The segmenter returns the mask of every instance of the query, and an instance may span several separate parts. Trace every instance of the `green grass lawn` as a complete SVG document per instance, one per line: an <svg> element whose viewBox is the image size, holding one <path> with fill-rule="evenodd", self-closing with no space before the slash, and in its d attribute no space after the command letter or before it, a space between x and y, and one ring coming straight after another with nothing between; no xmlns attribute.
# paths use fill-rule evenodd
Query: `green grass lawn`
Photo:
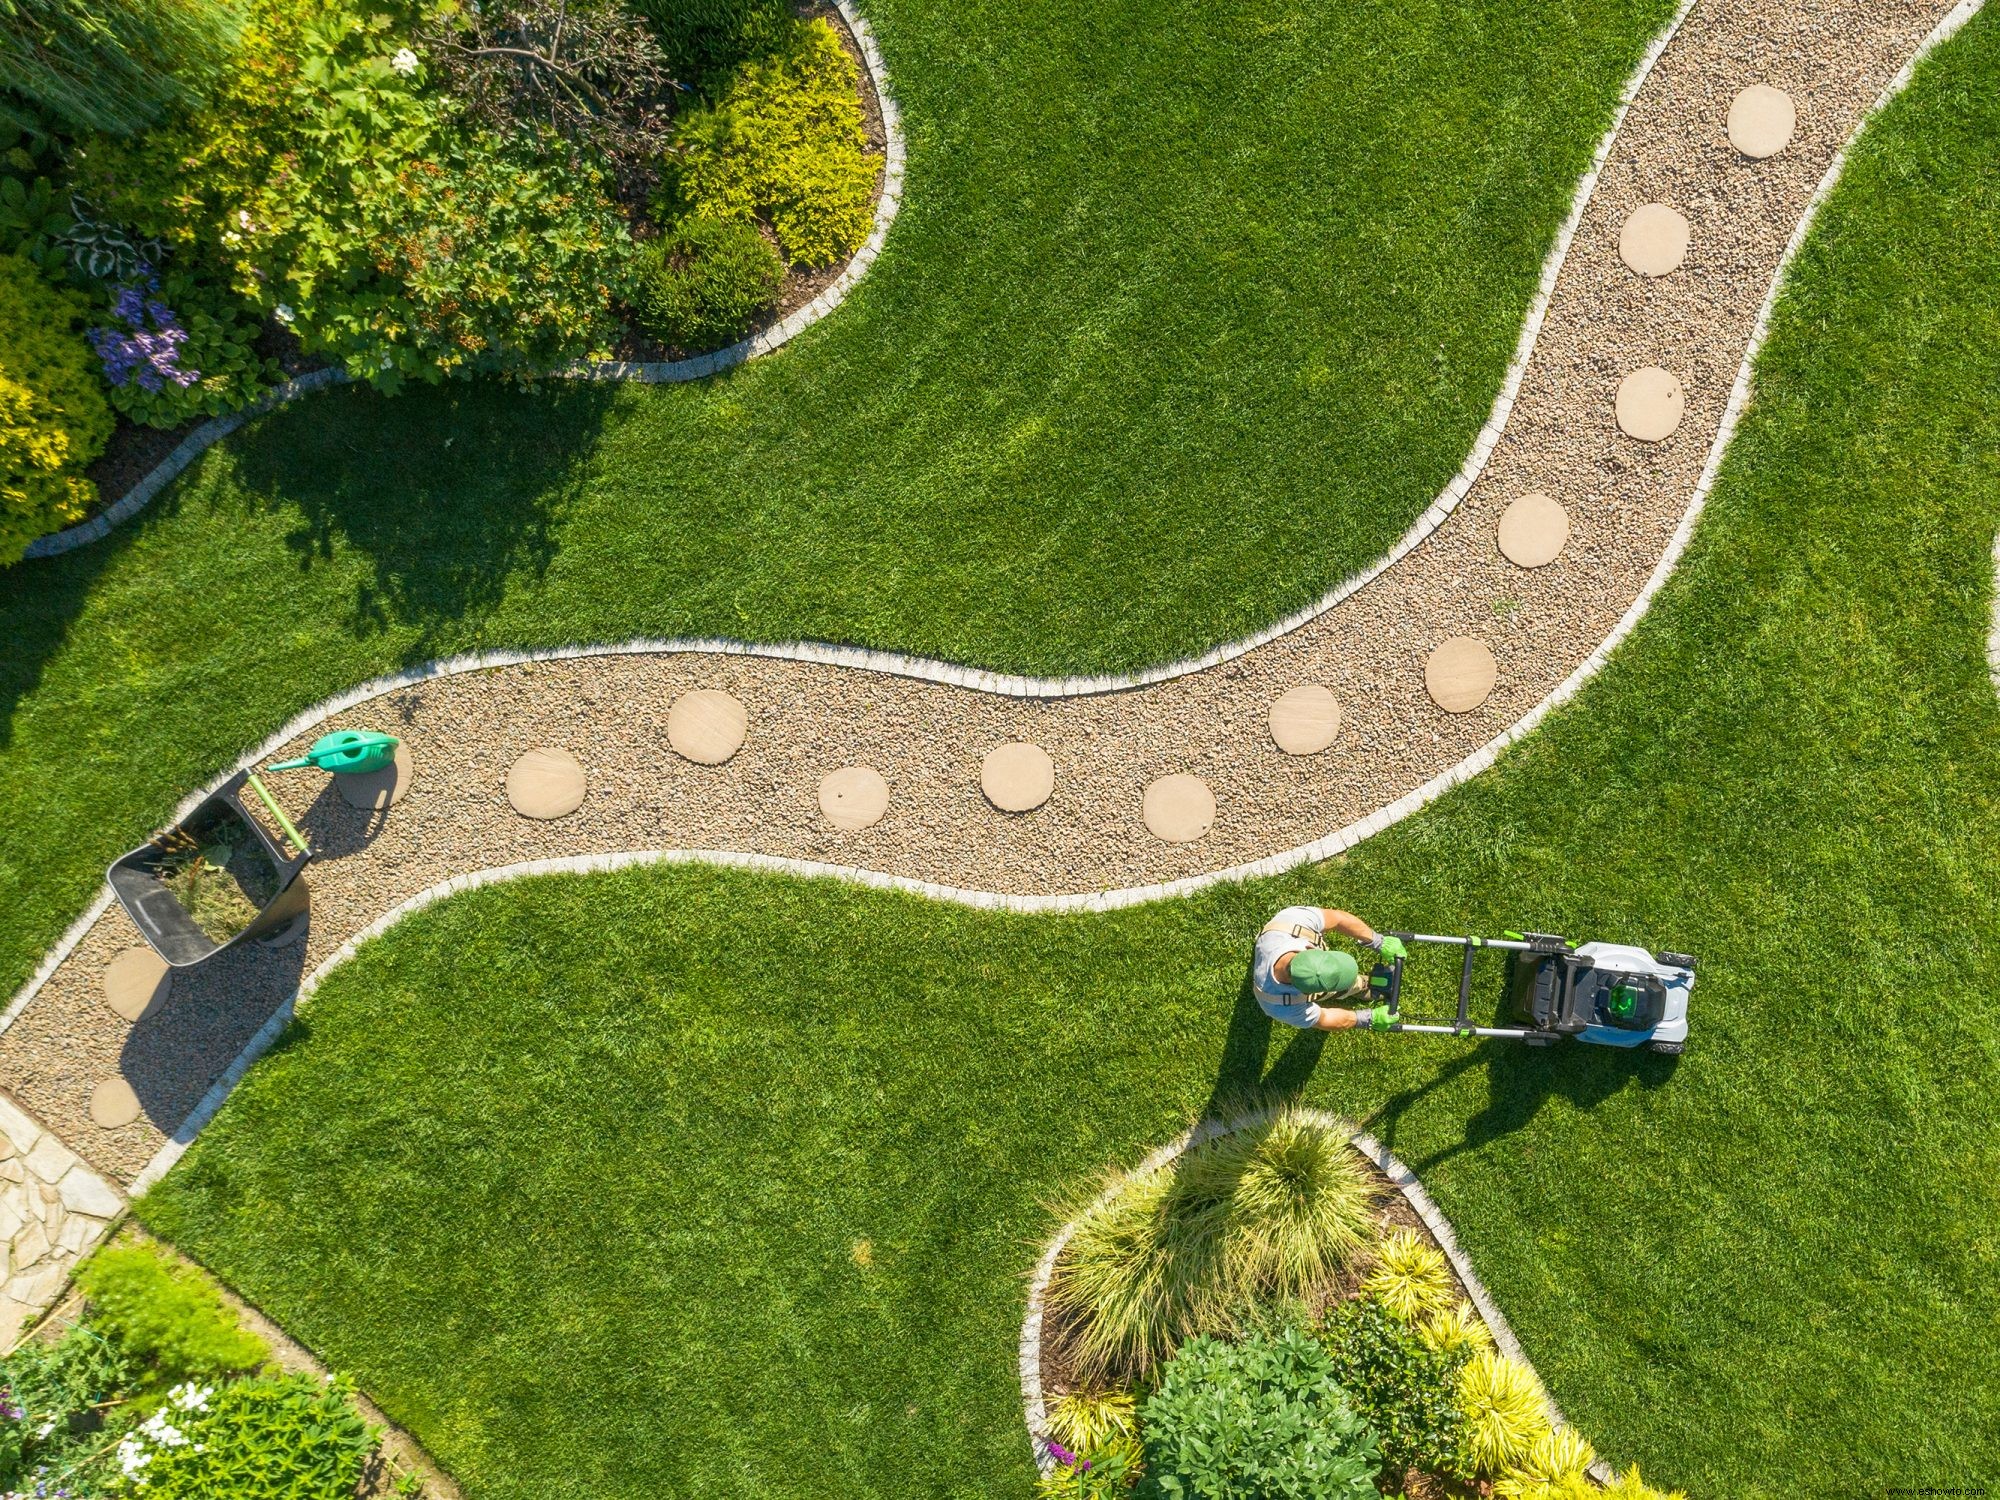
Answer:
<svg viewBox="0 0 2000 1500"><path fill-rule="evenodd" d="M981 664L1064 674L1160 661L1262 627L1379 555L1458 468L1492 402L1553 234L1623 83L1672 0L1491 0L1472 6L1103 0L889 0L871 6L909 123L909 189L888 250L840 313L771 359L701 385L653 389L456 387L385 401L361 390L316 396L215 451L142 518L81 553L0 573L0 994L11 992L89 897L105 863L145 836L177 801L298 710L381 671L458 650L686 634L863 642Z"/></svg>
<svg viewBox="0 0 2000 1500"><path fill-rule="evenodd" d="M282 1051L260 1065L141 1214L361 1380L483 1500L501 1497L1018 1496L1030 1479L1012 1372L1023 1280L1057 1199L1258 1079L1372 1121L1435 1191L1562 1404L1609 1456L1706 1499L1879 1494L1894 1486L1990 1484L2000 1469L2000 1154L2000 1034L1990 993L2000 950L2000 709L1983 658L2000 490L2000 162L2000 19L1988 14L1936 60L1866 142L1803 257L1760 369L1759 396L1683 569L1604 676L1495 770L1330 867L1097 919L989 915L837 886L680 869L531 882L462 896L402 925L329 980ZM1684 1060L1392 1039L1271 1037L1239 1001L1250 931L1292 898L1347 904L1383 926L1483 931L1519 924L1696 951L1703 963ZM1447 960L1428 975L1440 1005L1454 977Z"/></svg>

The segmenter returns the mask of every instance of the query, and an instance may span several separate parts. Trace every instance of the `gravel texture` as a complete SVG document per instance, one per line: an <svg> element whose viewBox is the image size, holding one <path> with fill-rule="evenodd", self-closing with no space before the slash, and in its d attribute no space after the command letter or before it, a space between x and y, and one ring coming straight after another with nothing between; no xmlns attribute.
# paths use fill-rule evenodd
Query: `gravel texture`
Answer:
<svg viewBox="0 0 2000 1500"><path fill-rule="evenodd" d="M303 945L229 952L177 978L170 1001L132 1027L103 1003L101 968L138 938L117 908L105 912L0 1039L0 1083L95 1165L129 1178L311 966L392 904L461 871L551 856L667 847L751 851L857 866L986 891L1071 892L1145 884L1227 867L1295 847L1371 813L1475 752L1547 696L1606 637L1645 584L1687 510L1758 312L1789 238L1841 142L1949 7L1945 0L1815 0L1795 5L1700 3L1686 19L1633 102L1572 243L1508 424L1471 494L1421 546L1340 605L1260 650L1142 690L1038 701L817 663L683 653L543 662L449 676L400 689L332 720L404 735L417 764L410 794L386 814L355 812L325 780L296 772L274 780L315 845L312 929ZM665 723L674 698L697 689L727 690L748 705L748 740L726 766L696 766L668 749ZM585 767L589 793L575 814L540 824L513 813L503 791L509 765L535 745L570 750ZM1622 376L1650 363L1672 370L1687 391L1686 419L1666 442L1642 444L1617 432L1611 402ZM1474 712L1445 714L1425 694L1423 662L1436 644L1460 634L1485 641L1498 661L1498 684ZM1731 99L1755 81L1783 87L1800 102L1797 135L1779 156L1753 163L1729 147L1724 127ZM981 795L980 766L989 749L1015 739L1042 745L1056 762L1053 795L1028 814L1002 814ZM1555 562L1526 572L1499 555L1495 529L1509 501L1536 489L1568 508L1571 537ZM1666 202L1688 216L1693 234L1683 268L1657 280L1631 272L1616 253L1626 216L1643 202ZM1176 772L1200 776L1217 797L1214 828L1192 844L1165 844L1141 825L1143 788ZM1271 703L1302 682L1328 685L1343 710L1336 742L1314 757L1285 756L1267 733ZM889 783L888 813L871 828L841 833L819 811L817 786L831 768L872 765ZM101 1131L86 1113L92 1088L114 1073L130 1079L145 1109L139 1123Z"/></svg>

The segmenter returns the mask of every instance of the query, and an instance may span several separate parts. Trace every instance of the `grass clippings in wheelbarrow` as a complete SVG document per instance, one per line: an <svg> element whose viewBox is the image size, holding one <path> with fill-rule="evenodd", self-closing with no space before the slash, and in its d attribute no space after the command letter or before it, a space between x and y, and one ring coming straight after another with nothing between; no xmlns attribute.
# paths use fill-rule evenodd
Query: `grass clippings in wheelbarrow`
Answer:
<svg viewBox="0 0 2000 1500"><path fill-rule="evenodd" d="M245 929L278 893L277 871L247 830L232 820L218 819L197 828L176 828L155 836L153 841L163 854L155 874L208 938L224 944Z"/></svg>

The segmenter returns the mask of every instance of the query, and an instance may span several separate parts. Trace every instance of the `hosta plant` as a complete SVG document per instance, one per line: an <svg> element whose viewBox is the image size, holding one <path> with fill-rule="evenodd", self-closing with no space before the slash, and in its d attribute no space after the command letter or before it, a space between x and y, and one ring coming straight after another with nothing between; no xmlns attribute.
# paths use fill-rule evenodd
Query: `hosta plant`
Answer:
<svg viewBox="0 0 2000 1500"><path fill-rule="evenodd" d="M1375 1264L1363 1284L1363 1289L1404 1320L1413 1323L1449 1309L1458 1296L1445 1257L1413 1231L1404 1229L1388 1235L1377 1249Z"/></svg>
<svg viewBox="0 0 2000 1500"><path fill-rule="evenodd" d="M1458 1400L1467 1422L1471 1458L1478 1472L1497 1476L1526 1454L1550 1428L1546 1402L1532 1372L1523 1365L1491 1351L1474 1356L1458 1374Z"/></svg>

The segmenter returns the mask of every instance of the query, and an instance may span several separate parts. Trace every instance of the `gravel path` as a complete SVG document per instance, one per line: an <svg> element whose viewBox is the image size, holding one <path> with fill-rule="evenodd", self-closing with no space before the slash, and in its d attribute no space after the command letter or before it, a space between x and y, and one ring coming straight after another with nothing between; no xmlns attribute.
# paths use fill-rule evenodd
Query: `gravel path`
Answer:
<svg viewBox="0 0 2000 1500"><path fill-rule="evenodd" d="M686 652L549 661L446 676L394 690L331 721L384 728L405 737L418 767L411 793L384 817L353 813L321 778L274 778L316 846L311 935L294 947L230 953L177 977L168 1003L131 1026L103 1003L102 968L139 939L121 911L103 912L0 1036L0 1084L94 1165L129 1180L309 968L394 904L461 871L546 857L657 848L744 850L859 867L988 892L1079 892L1173 880L1269 857L1372 814L1474 753L1532 710L1597 649L1644 587L1689 509L1759 310L1789 240L1842 141L1947 10L1949 0L1816 0L1730 4L1700 0L1635 96L1563 266L1507 426L1472 492L1423 544L1354 596L1276 641L1218 666L1140 690L1037 701L820 663ZM666 717L673 699L694 688L725 689L748 705L748 742L726 765L694 765L667 748ZM588 771L588 796L573 815L542 824L514 813L503 788L513 760L537 745L569 750ZM1571 540L1554 564L1525 572L1498 555L1494 532L1505 505L1527 490L1547 491L1570 510ZM1422 664L1433 646L1458 634L1483 639L1499 662L1498 684L1474 712L1447 715L1426 696ZM1686 419L1667 441L1644 445L1617 431L1611 401L1622 376L1647 364L1674 371L1687 391ZM979 790L981 756L1017 738L1045 746L1057 765L1046 805L1021 816L994 811ZM1729 146L1723 124L1735 93L1759 81L1788 90L1799 103L1797 135L1780 155L1753 163ZM1629 272L1615 250L1625 217L1651 200L1673 204L1694 226L1685 266L1659 281ZM1345 717L1333 747L1303 759L1280 754L1265 729L1270 702L1300 682L1330 686ZM1214 827L1192 844L1162 843L1139 820L1143 787L1165 773L1195 773L1215 792ZM887 816L860 832L837 832L818 810L819 778L853 762L879 769L891 789ZM139 1122L100 1130L86 1112L93 1086L122 1073L140 1096Z"/></svg>

